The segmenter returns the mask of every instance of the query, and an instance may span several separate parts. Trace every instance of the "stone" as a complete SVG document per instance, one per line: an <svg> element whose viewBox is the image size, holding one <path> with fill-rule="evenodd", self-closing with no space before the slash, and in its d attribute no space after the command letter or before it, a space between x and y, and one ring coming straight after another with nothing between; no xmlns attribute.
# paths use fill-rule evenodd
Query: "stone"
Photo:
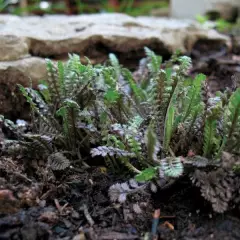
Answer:
<svg viewBox="0 0 240 240"><path fill-rule="evenodd" d="M80 219L80 215L77 211L73 210L71 214L71 217L74 219L78 219L76 220Z"/></svg>
<svg viewBox="0 0 240 240"><path fill-rule="evenodd" d="M0 17L0 27L2 35L8 35L13 34L18 37L22 37L28 40L29 44L29 51L32 55L46 57L53 57L65 56L70 52L78 53L94 59L98 58L104 60L110 51L122 54L142 50L145 45L154 48L161 54L166 54L179 49L185 52L190 50L194 44L199 38L214 39L214 40L228 42L228 38L216 32L204 29L199 25L192 21L172 20L167 18L147 17L138 17L134 18L124 14L112 13L114 14L97 14L73 16L54 15L42 17L34 16L18 18L10 18L10 16ZM188 43L186 48L186 42Z"/></svg>
<svg viewBox="0 0 240 240"><path fill-rule="evenodd" d="M12 92L15 88L16 84L21 84L25 86L30 86L31 83L35 89L40 79L41 80L46 79L47 75L46 66L45 60L41 58L35 57L28 57L30 58L26 58L14 61L5 61L0 62L0 85L4 84L10 88Z"/></svg>
<svg viewBox="0 0 240 240"><path fill-rule="evenodd" d="M25 57L28 56L29 52L28 45L26 39L13 35L0 35L0 61L8 61L17 60Z"/></svg>
<svg viewBox="0 0 240 240"><path fill-rule="evenodd" d="M44 59L39 58L35 57L25 58L20 60L12 61L0 62L0 113L5 115L7 117L11 118L20 117L24 119L28 118L27 115L26 108L23 108L24 104L23 98L20 97L19 91L17 91L17 84L21 84L24 86L30 86L31 82L33 87L36 88L39 80L46 79L47 75L46 67Z"/></svg>

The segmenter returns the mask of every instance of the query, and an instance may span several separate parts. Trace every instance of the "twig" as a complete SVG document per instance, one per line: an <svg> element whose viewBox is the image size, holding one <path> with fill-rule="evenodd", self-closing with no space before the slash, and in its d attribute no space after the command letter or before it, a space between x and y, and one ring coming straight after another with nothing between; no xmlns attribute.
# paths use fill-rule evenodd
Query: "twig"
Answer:
<svg viewBox="0 0 240 240"><path fill-rule="evenodd" d="M21 178L26 181L30 183L32 183L32 180L28 178L24 175L20 173L11 171L12 172L8 172L10 173L20 178Z"/></svg>
<svg viewBox="0 0 240 240"><path fill-rule="evenodd" d="M65 203L63 207L61 207L61 215L63 211L68 205L68 203Z"/></svg>
<svg viewBox="0 0 240 240"><path fill-rule="evenodd" d="M62 206L60 205L58 200L56 199L54 199L54 200L56 207L58 210L61 216L63 212L63 211L68 205L68 203L65 203L64 206Z"/></svg>
<svg viewBox="0 0 240 240"><path fill-rule="evenodd" d="M81 208L81 209L84 213L85 216L87 220L91 227L92 226L95 224L95 223L91 216L90 215L90 214L86 205L84 203L82 207Z"/></svg>
<svg viewBox="0 0 240 240"><path fill-rule="evenodd" d="M61 207L58 200L56 199L54 199L54 201L55 205L59 212L61 212Z"/></svg>
<svg viewBox="0 0 240 240"><path fill-rule="evenodd" d="M157 229L159 221L160 213L160 209L159 209L155 210L155 211L153 215L152 228L151 234L152 236L152 240L157 240L158 238L157 233Z"/></svg>
<svg viewBox="0 0 240 240"><path fill-rule="evenodd" d="M52 189L50 189L46 192L40 197L40 200L46 200L54 191L54 189L50 188Z"/></svg>
<svg viewBox="0 0 240 240"><path fill-rule="evenodd" d="M161 219L166 218L176 218L176 216L160 216L159 218Z"/></svg>
<svg viewBox="0 0 240 240"><path fill-rule="evenodd" d="M164 226L170 229L170 230L174 230L174 226L170 223L167 221L165 221L163 225Z"/></svg>
<svg viewBox="0 0 240 240"><path fill-rule="evenodd" d="M176 157L172 149L171 148L170 146L169 148L169 153L170 153L172 157Z"/></svg>

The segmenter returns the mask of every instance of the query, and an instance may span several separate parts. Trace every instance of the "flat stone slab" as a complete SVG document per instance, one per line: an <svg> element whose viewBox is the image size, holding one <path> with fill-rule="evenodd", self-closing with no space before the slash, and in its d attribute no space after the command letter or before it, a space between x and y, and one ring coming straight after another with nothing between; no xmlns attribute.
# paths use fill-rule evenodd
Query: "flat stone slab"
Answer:
<svg viewBox="0 0 240 240"><path fill-rule="evenodd" d="M63 55L72 52L81 54L96 55L95 51L100 55L105 53L101 48L122 53L141 49L146 45L150 45L162 52L172 52L178 49L184 52L190 51L196 41L200 39L206 39L220 41L228 43L229 39L213 30L208 30L204 29L198 24L191 21L176 20L164 18L148 17L139 17L135 18L122 14L98 14L74 16L51 16L39 17L35 16L25 17L15 17L7 15L0 15L0 35L14 35L27 40L30 54L46 57Z"/></svg>
<svg viewBox="0 0 240 240"><path fill-rule="evenodd" d="M19 60L11 61L4 61L0 62L0 114L4 114L7 117L18 117L20 116L26 118L29 111L24 104L23 98L20 97L21 95L17 89L17 83L26 86L32 86L35 88L37 87L39 80L46 79L47 74L45 60L41 58L35 57L24 58Z"/></svg>
<svg viewBox="0 0 240 240"><path fill-rule="evenodd" d="M31 86L36 87L39 81L42 80L46 79L47 73L45 60L41 58L37 57L28 57L19 60L13 61L4 61L0 62L0 84L4 84L8 86L13 91L15 87L16 84L21 84L27 86Z"/></svg>
<svg viewBox="0 0 240 240"><path fill-rule="evenodd" d="M0 86L4 86L12 92L17 83L21 82L22 84L27 86L30 80L36 85L37 81L46 77L44 58L62 59L66 59L68 53L76 53L83 57L86 56L94 63L98 63L106 60L110 52L116 53L122 63L129 59L138 59L144 56L143 47L147 46L161 55L168 56L174 51L178 49L184 52L189 52L197 41L205 39L230 46L230 42L229 38L216 32L215 30L208 30L199 25L191 20L187 21L153 17L131 17L127 15L113 13L115 14L99 14L72 16L54 15L40 17L36 16L20 17L9 15L0 15ZM4 114L7 109L3 107L0 101L0 112ZM0 95L0 100L5 98Z"/></svg>
<svg viewBox="0 0 240 240"><path fill-rule="evenodd" d="M29 53L28 45L26 39L13 35L0 35L0 61L18 60L18 59L26 57Z"/></svg>

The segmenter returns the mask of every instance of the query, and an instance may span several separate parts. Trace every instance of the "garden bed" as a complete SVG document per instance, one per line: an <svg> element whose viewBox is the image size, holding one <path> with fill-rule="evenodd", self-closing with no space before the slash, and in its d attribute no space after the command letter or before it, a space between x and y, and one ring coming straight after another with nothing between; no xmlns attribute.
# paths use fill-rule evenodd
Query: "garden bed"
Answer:
<svg viewBox="0 0 240 240"><path fill-rule="evenodd" d="M21 154L14 155L4 152L3 143L5 139L17 139L15 133L5 127L1 121L0 126L0 135L2 151L0 158L0 239L66 239L82 240L87 239L149 239L146 234L152 231L153 223L153 216L157 209L160 209L160 216L155 238L160 240L187 239L206 239L240 239L239 220L239 205L231 206L229 210L222 214L214 212L210 203L202 197L199 188L193 185L187 174L181 175L179 179L154 193L138 194L131 197L124 203L111 203L108 191L113 184L125 182L133 176L123 167L121 174L115 174L107 168L102 158L91 158L88 153L85 160L90 167L83 167L76 160L64 170L48 171L51 166L46 167L46 159L30 158ZM193 59L193 65L188 74L193 77L198 73L206 73L209 89L209 97L214 97L217 91L222 91L227 88L233 90L240 86L239 68L240 56L229 52L225 45L215 50L209 43L199 41L193 48L190 55ZM137 83L143 75L148 73L147 66L142 59L142 63L133 75ZM28 129L33 129L31 125L27 125Z"/></svg>

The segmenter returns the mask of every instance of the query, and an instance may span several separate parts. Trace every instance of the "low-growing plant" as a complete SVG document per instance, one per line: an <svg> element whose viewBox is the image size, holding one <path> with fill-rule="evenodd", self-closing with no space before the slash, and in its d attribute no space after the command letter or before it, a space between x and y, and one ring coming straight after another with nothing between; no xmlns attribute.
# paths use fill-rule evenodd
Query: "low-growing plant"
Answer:
<svg viewBox="0 0 240 240"><path fill-rule="evenodd" d="M10 123L11 129L15 134L17 140L11 143L11 148L6 142L6 149L19 150L27 156L48 159L48 166L53 170L63 170L77 161L87 165L85 159L90 153L92 157L98 156L103 157L110 171L123 166L137 176L127 182L113 185L109 190L110 198L114 201L124 202L129 194L150 186L151 191L157 191L157 186L163 188L168 186L183 174L188 174L194 183L201 188L204 197L212 203L215 211L221 212L225 211L238 190L236 182L236 173L239 168L240 142L240 87L231 92L228 88L224 93L219 93L214 97L210 97L205 74L199 74L192 78L188 74L191 67L191 59L186 56L173 55L169 61L162 63L162 58L149 49L145 47L148 75L138 83L130 71L120 65L118 59L114 54L110 54L108 64L93 66L89 60L87 65L83 65L77 55L70 55L67 63L47 61L48 78L39 85L39 91L19 86L21 91L31 106L33 123L32 133L18 133ZM219 189L220 184L228 186L226 190L228 198L220 197ZM231 155L231 161L226 157L226 153ZM2 122L9 125L3 118ZM210 187L211 195L207 194Z"/></svg>
<svg viewBox="0 0 240 240"><path fill-rule="evenodd" d="M196 21L202 25L208 27L217 29L220 33L221 32L225 33L231 31L235 24L233 24L221 18L217 18L216 20L212 21L210 21L208 16L206 15L197 15L196 17Z"/></svg>

